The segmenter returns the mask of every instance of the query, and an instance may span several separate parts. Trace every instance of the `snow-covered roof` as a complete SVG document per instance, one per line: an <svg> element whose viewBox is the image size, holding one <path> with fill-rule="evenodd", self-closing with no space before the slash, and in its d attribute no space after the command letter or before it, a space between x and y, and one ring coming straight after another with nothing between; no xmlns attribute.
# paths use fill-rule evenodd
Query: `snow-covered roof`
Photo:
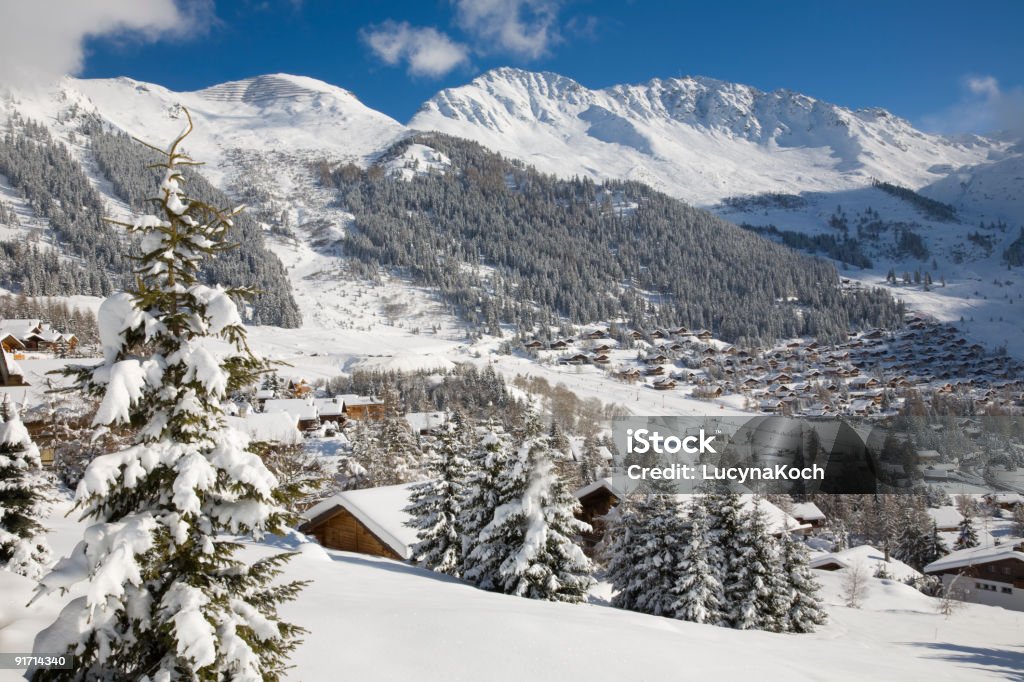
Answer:
<svg viewBox="0 0 1024 682"><path fill-rule="evenodd" d="M836 552L820 554L812 557L809 563L811 568L818 568L832 564L836 564L843 568L847 568L861 563L873 574L879 564L885 564L886 570L893 579L900 580L921 575L918 571L903 562L893 558L886 562L884 552L870 545L860 545Z"/></svg>
<svg viewBox="0 0 1024 682"><path fill-rule="evenodd" d="M1012 505L1024 503L1024 498L1021 494L1015 493L1004 492L1002 493L993 493L986 496L994 504L1001 504Z"/></svg>
<svg viewBox="0 0 1024 682"><path fill-rule="evenodd" d="M277 413L284 412L290 414L300 420L309 420L316 419L319 415L316 405L313 404L311 400L303 398L295 398L291 399L276 399L266 400L263 408L265 413Z"/></svg>
<svg viewBox="0 0 1024 682"><path fill-rule="evenodd" d="M7 319L0 322L0 337L5 336L9 334L21 339L25 338L34 332L35 329L39 327L40 321L37 319Z"/></svg>
<svg viewBox="0 0 1024 682"><path fill-rule="evenodd" d="M946 570L971 566L1009 559L1014 559L1024 562L1024 542L1020 539L1004 540L1002 544L984 547L969 548L955 551L942 558L935 561L924 567L924 572L933 573Z"/></svg>
<svg viewBox="0 0 1024 682"><path fill-rule="evenodd" d="M625 496L625 492L620 490L613 484L612 479L607 477L596 480L587 485L580 488L574 492L575 498L580 499L602 488L606 489L620 499Z"/></svg>
<svg viewBox="0 0 1024 682"><path fill-rule="evenodd" d="M368 405L383 404L383 400L375 397L363 396L356 394L344 394L336 397L335 400L347 406Z"/></svg>
<svg viewBox="0 0 1024 682"><path fill-rule="evenodd" d="M825 520L826 516L814 503L808 502L802 503L794 503L791 515L795 518L805 521L818 521Z"/></svg>
<svg viewBox="0 0 1024 682"><path fill-rule="evenodd" d="M341 401L335 398L330 398L322 399L315 399L314 403L318 410L320 416L338 416L342 414L344 405Z"/></svg>
<svg viewBox="0 0 1024 682"><path fill-rule="evenodd" d="M959 525L963 520L963 516L954 506L949 505L938 508L929 508L925 510L938 528L953 528Z"/></svg>
<svg viewBox="0 0 1024 682"><path fill-rule="evenodd" d="M333 496L308 509L303 516L308 522L340 506L344 508L400 556L405 559L410 559L412 545L417 542L416 530L403 525L411 518L404 510L409 504L410 489L413 484L398 485L345 491Z"/></svg>
<svg viewBox="0 0 1024 682"><path fill-rule="evenodd" d="M300 445L303 441L303 437L297 426L297 417L287 412L263 413L250 413L242 417L226 416L226 421L231 427L248 435L254 442L277 443L285 445Z"/></svg>
<svg viewBox="0 0 1024 682"><path fill-rule="evenodd" d="M442 427L447 421L447 414L444 412L410 412L405 415L405 419L414 433L433 430Z"/></svg>

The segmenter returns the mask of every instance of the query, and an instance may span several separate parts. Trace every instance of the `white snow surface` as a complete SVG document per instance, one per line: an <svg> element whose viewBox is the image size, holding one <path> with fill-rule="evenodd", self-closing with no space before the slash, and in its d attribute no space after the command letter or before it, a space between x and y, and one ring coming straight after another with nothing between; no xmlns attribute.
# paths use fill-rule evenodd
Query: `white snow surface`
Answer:
<svg viewBox="0 0 1024 682"><path fill-rule="evenodd" d="M607 607L600 601L583 605L547 603L480 591L457 580L394 561L298 544L291 538L268 544L251 544L244 552L251 559L287 548L300 552L287 566L284 579L312 580L296 601L282 606L281 616L310 630L293 657L289 680L335 680L342 665L345 678L371 681L400 679L519 682L524 679L665 680L682 679L835 680L894 679L937 680L995 680L1017 678L1024 662L1019 646L1024 630L1019 613L969 603L948 618L936 613L936 601L896 581L870 579L867 596L860 610L842 606L842 572L816 572L830 620L814 634L800 635L735 631L628 612ZM65 601L75 596L46 596L26 608L34 583L20 576L0 572L0 651L31 651L36 632L50 623ZM65 516L66 502L49 521L51 542L58 553L68 551L82 531L80 524ZM21 679L22 671L2 670L0 681ZM339 659L339 642L344 642L348 654Z"/></svg>

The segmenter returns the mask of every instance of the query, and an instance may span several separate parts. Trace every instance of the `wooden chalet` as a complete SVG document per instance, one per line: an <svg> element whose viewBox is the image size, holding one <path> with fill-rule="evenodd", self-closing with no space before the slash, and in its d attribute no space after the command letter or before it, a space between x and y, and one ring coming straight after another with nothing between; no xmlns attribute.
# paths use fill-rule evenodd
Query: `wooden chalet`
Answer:
<svg viewBox="0 0 1024 682"><path fill-rule="evenodd" d="M575 495L579 502L580 506L576 513L576 517L591 526L591 531L582 534L580 539L585 552L591 553L604 536L606 529L606 525L603 518L612 508L618 504L622 496L609 479L602 478L576 491Z"/></svg>
<svg viewBox="0 0 1024 682"><path fill-rule="evenodd" d="M0 385L5 386L22 386L26 385L22 371L15 361L9 357L7 350L0 353Z"/></svg>
<svg viewBox="0 0 1024 682"><path fill-rule="evenodd" d="M996 546L970 548L956 551L924 567L925 574L938 576L949 591L965 601L1003 607L1011 610L1024 611L1024 540L1017 538Z"/></svg>
<svg viewBox="0 0 1024 682"><path fill-rule="evenodd" d="M307 510L303 515L304 521L299 527L300 532L314 536L319 543L326 548L383 557L407 562L411 557L411 546L417 541L415 529L403 525L410 517L403 511L409 503L410 484L398 485L345 491L326 500Z"/></svg>
<svg viewBox="0 0 1024 682"><path fill-rule="evenodd" d="M588 355L581 353L577 353L570 356L559 360L560 364L580 365L589 364L591 363L591 359Z"/></svg>
<svg viewBox="0 0 1024 682"><path fill-rule="evenodd" d="M382 420L385 416L385 405L383 400L373 397L362 396L351 394L346 394L339 397L343 405L343 414L346 419L359 420Z"/></svg>

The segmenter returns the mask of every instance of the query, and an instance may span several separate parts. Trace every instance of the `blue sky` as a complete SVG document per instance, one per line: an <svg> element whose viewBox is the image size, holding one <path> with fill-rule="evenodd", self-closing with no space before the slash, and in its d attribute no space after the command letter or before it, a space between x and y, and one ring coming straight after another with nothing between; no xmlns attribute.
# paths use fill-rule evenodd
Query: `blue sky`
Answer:
<svg viewBox="0 0 1024 682"><path fill-rule="evenodd" d="M125 75L183 90L263 73L288 72L316 77L352 90L364 103L406 122L422 101L441 88L465 83L480 72L502 65L559 72L591 87L690 74L748 83L762 89L787 88L850 107L882 106L925 127L947 131L991 129L1024 112L1024 36L1024 1L851 2L836 0L769 2L674 2L670 0L423 0L416 2L297 0L237 0L229 2L177 4L178 24L169 30L153 20L155 28L113 29L84 40L84 57L77 71L88 78ZM119 5L120 0L89 0Z"/></svg>

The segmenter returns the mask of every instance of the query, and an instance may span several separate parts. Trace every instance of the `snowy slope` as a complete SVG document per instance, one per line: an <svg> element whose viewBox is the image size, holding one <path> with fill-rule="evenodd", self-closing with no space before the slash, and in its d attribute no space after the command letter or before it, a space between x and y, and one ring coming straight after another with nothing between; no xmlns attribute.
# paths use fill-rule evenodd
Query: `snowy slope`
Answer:
<svg viewBox="0 0 1024 682"><path fill-rule="evenodd" d="M690 679L829 680L898 679L937 680L1006 679L1019 675L1024 659L1018 644L1023 633L1019 614L988 606L967 605L947 618L936 613L935 600L895 581L871 579L862 609L842 607L842 572L817 572L830 621L815 634L801 635L735 631L623 611L599 604L577 605L549 603L484 592L456 580L390 560L326 550L311 544L294 545L291 538L280 546L252 545L245 551L250 558L291 547L300 552L287 566L286 580L312 580L296 601L282 606L282 617L310 630L291 659L295 666L287 679L424 680L663 680ZM51 622L67 597L49 596L24 609L34 584L4 571L0 576L0 650L30 651L36 633ZM64 515L66 502L49 519L50 541L58 555L70 550L83 527ZM3 670L0 680L22 679L19 671Z"/></svg>
<svg viewBox="0 0 1024 682"><path fill-rule="evenodd" d="M881 109L852 110L784 89L765 93L748 86L699 77L656 79L643 84L591 90L561 75L502 68L487 72L465 86L444 90L426 102L410 122L411 128L440 131L471 139L551 173L639 180L697 205L710 205L726 196L773 192L832 191L864 186L872 177L916 188L938 181L954 169L983 162L1007 145L980 138L955 141L917 131L910 123Z"/></svg>

